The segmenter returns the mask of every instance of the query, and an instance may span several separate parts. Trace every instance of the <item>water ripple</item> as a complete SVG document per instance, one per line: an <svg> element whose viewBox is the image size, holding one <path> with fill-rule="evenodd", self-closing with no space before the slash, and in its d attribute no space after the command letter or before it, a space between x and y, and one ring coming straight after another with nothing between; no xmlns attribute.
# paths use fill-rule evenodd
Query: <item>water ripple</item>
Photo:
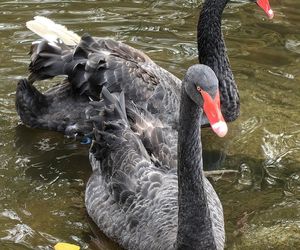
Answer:
<svg viewBox="0 0 300 250"><path fill-rule="evenodd" d="M298 54L300 54L300 41L298 40L293 40L289 39L285 42L285 46L289 51L294 52Z"/></svg>
<svg viewBox="0 0 300 250"><path fill-rule="evenodd" d="M23 243L24 245L28 245L28 238L32 238L33 237L35 233L28 225L24 224L18 224L13 227L13 228L5 230L7 231L7 236L1 238L1 240L6 241L11 241L15 243Z"/></svg>

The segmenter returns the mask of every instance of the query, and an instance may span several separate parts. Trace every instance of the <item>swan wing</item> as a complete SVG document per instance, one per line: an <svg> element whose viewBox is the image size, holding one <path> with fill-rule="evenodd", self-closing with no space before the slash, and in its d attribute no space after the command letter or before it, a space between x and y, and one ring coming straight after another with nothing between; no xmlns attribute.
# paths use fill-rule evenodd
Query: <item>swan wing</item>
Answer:
<svg viewBox="0 0 300 250"><path fill-rule="evenodd" d="M98 98L102 88L104 85L111 91L119 91L123 90L139 99L150 96L156 86L160 81L157 75L153 72L153 68L158 67L143 53L123 43L108 39L96 39L86 34L81 37L79 44L74 48L62 43L57 43L55 47L54 45L45 40L32 45L31 54L31 62L29 67L31 74L29 78L33 81L50 78L61 75L66 76L74 88L81 94L87 94ZM147 64L151 64L151 67L146 67Z"/></svg>
<svg viewBox="0 0 300 250"><path fill-rule="evenodd" d="M177 131L169 125L162 123L159 119L154 117L149 111L145 109L135 105L132 102L127 104L127 116L129 117L130 125L131 129L137 134L142 142L148 153L148 154L152 156L152 160L168 168L177 168Z"/></svg>

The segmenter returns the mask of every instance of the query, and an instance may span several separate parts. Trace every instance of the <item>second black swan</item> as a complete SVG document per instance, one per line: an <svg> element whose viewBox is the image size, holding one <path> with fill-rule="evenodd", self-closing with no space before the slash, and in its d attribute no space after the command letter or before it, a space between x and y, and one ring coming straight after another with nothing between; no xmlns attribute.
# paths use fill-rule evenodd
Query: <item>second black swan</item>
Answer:
<svg viewBox="0 0 300 250"><path fill-rule="evenodd" d="M23 123L31 127L59 131L71 136L88 134L92 130L91 126L87 121L86 113L89 108L89 100L98 100L103 86L107 87L111 92L124 91L126 98L143 107L164 123L176 130L178 126L178 114L180 98L180 91L181 81L176 77L156 64L142 52L123 43L108 39L94 38L87 34L81 37L63 27L44 17L37 17L27 23L27 27L42 37L41 41L34 42L31 50L30 77L19 81L16 92L16 109ZM197 31L199 59L200 63L210 66L214 71L219 81L220 95L223 116L227 122L235 120L239 116L240 105L238 92L230 66L221 29L221 19L223 11L229 0L206 0L200 13ZM60 75L66 76L65 82L42 93L35 88L33 82L54 77ZM273 16L268 0L248 0L258 4L269 16ZM203 125L210 123L204 116Z"/></svg>

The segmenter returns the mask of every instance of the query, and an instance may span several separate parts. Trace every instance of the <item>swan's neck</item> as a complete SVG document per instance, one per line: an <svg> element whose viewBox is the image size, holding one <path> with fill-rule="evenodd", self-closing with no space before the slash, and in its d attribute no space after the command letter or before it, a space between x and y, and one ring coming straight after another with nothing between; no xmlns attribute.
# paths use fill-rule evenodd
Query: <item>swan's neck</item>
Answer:
<svg viewBox="0 0 300 250"><path fill-rule="evenodd" d="M178 206L179 204L178 220L177 249L216 249L215 241L213 236L212 223L208 207L207 196L204 187L204 178L202 164L202 153L200 123L202 112L199 106L194 103L187 95L184 89L184 84L183 84L181 96L180 115L180 126L178 134Z"/></svg>
<svg viewBox="0 0 300 250"><path fill-rule="evenodd" d="M226 121L234 121L239 115L240 109L239 96L237 88L226 51L225 43L221 29L221 20L223 11L229 0L206 0L199 17L198 26L198 32L197 36L199 57L199 63L205 64L213 69L219 81L219 86L222 109L222 113Z"/></svg>

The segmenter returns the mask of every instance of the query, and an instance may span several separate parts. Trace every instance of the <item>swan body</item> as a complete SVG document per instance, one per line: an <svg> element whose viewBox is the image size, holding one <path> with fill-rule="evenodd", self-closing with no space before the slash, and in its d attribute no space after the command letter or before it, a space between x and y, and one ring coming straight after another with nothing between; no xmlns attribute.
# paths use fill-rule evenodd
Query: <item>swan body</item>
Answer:
<svg viewBox="0 0 300 250"><path fill-rule="evenodd" d="M94 125L94 140L90 150L90 161L94 172L87 183L85 202L88 213L101 230L109 237L117 242L126 249L223 249L225 239L223 213L221 202L211 184L203 175L200 132L204 97L197 91L199 87L213 98L218 92L218 82L213 72L209 67L202 65L193 65L187 72L182 86L178 138L178 162L176 167L170 167L151 155L136 132L132 130L133 115L139 115L136 111L138 105L125 101L124 95L113 95L104 87L100 104L92 104L93 108L89 112L91 121ZM164 138L163 128L159 133Z"/></svg>
<svg viewBox="0 0 300 250"><path fill-rule="evenodd" d="M28 80L24 79L18 83L16 94L16 107L22 121L29 126L59 131L71 136L77 133L84 135L91 132L91 126L87 123L85 114L89 108L89 101L98 100L102 87L106 86L110 91L119 91L123 90L128 98L143 106L164 122L175 127L178 116L176 117L179 99L180 80L157 65L145 54L122 43L111 40L101 39L96 40L88 35L84 35L74 51L73 47L52 47L52 42L44 41L33 45L32 60L30 67L32 73ZM67 75L68 79L62 84L57 86L42 94L32 85L34 81L56 76L57 75ZM48 55L50 49L52 54Z"/></svg>
<svg viewBox="0 0 300 250"><path fill-rule="evenodd" d="M87 34L81 37L62 26L44 17L36 17L27 23L27 27L44 39L34 42L31 49L31 62L29 68L31 73L28 79L22 79L18 84L16 92L16 109L23 123L31 127L41 128L63 132L67 135L73 136L78 134L85 135L91 132L92 128L87 121L85 114L90 109L89 100L97 100L104 85L110 91L124 91L127 98L142 106L165 124L178 129L178 115L181 81L175 76L154 63L146 54L123 43L108 39L94 38ZM206 0L199 18L197 33L198 41L199 61L203 64L210 66L215 72L219 82L222 113L226 121L234 121L239 115L239 96L230 66L221 29L221 17L224 9L229 0ZM65 82L44 93L39 92L32 84L36 81L51 78L59 75L67 76ZM266 10L270 10L267 0L257 0L258 4ZM204 117L201 125L208 125L208 120Z"/></svg>

